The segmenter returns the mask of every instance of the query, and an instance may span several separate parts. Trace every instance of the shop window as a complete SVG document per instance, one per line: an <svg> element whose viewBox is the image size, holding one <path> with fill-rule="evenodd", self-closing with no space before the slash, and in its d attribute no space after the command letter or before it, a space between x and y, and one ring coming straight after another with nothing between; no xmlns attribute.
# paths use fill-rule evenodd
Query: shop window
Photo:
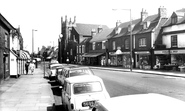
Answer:
<svg viewBox="0 0 185 111"><path fill-rule="evenodd" d="M95 50L95 42L93 42L92 49Z"/></svg>
<svg viewBox="0 0 185 111"><path fill-rule="evenodd" d="M173 35L172 37L171 35L171 47L177 47L177 35Z"/></svg>
<svg viewBox="0 0 185 111"><path fill-rule="evenodd" d="M116 50L116 45L114 40L112 43L113 50Z"/></svg>
<svg viewBox="0 0 185 111"><path fill-rule="evenodd" d="M129 49L129 39L126 39L125 42L125 49Z"/></svg>
<svg viewBox="0 0 185 111"><path fill-rule="evenodd" d="M139 40L139 47L146 47L146 38L142 38L140 39Z"/></svg>

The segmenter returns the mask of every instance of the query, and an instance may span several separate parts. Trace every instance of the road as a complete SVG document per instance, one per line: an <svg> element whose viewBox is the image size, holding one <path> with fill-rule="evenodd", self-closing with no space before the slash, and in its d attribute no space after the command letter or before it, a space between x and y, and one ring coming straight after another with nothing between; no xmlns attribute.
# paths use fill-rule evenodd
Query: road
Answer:
<svg viewBox="0 0 185 111"><path fill-rule="evenodd" d="M111 97L113 97L123 95L150 93L158 93L170 96L181 100L185 101L185 78L174 77L158 75L146 74L130 72L124 72L105 70L93 69L94 74L102 78L109 93Z"/></svg>

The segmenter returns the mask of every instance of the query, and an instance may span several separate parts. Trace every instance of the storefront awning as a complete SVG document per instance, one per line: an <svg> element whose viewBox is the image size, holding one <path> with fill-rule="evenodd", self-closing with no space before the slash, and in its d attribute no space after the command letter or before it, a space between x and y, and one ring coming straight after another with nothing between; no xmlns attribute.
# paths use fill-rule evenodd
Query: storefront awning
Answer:
<svg viewBox="0 0 185 111"><path fill-rule="evenodd" d="M101 55L105 53L85 53L85 54L81 56L86 57L96 57Z"/></svg>
<svg viewBox="0 0 185 111"><path fill-rule="evenodd" d="M23 50L20 50L20 58L23 59L30 59L30 55L28 54L29 53Z"/></svg>

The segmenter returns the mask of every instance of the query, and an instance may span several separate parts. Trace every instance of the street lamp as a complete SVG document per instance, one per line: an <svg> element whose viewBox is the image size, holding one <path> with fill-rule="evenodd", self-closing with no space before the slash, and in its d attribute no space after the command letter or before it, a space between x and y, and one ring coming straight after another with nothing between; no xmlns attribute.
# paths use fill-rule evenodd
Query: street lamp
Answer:
<svg viewBox="0 0 185 111"><path fill-rule="evenodd" d="M112 9L113 11L120 10L126 10L130 12L130 70L132 73L132 60L133 62L132 55L132 20L131 15L132 17L131 13L131 9Z"/></svg>
<svg viewBox="0 0 185 111"><path fill-rule="evenodd" d="M34 47L34 31L38 31L34 29L32 29L32 59L33 59Z"/></svg>
<svg viewBox="0 0 185 111"><path fill-rule="evenodd" d="M62 51L61 53L62 47L62 43L61 45L63 34L59 34L58 43L59 50L58 53L58 62L61 63L62 63Z"/></svg>

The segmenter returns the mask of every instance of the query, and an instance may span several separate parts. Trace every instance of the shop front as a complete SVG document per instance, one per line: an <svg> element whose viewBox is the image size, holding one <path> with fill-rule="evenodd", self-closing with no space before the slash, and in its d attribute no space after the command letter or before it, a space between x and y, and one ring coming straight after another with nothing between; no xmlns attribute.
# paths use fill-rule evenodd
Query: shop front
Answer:
<svg viewBox="0 0 185 111"><path fill-rule="evenodd" d="M123 68L130 68L130 52L123 52Z"/></svg>
<svg viewBox="0 0 185 111"><path fill-rule="evenodd" d="M143 69L151 69L151 55L149 51L139 51L137 52L136 50L135 55L135 59L136 63L135 61L136 68Z"/></svg>
<svg viewBox="0 0 185 111"><path fill-rule="evenodd" d="M123 53L119 47L116 52L109 52L109 57L110 61L109 65L114 66L122 66L123 64Z"/></svg>
<svg viewBox="0 0 185 111"><path fill-rule="evenodd" d="M185 69L185 49L179 49L177 50L170 50L171 58L171 65L176 65L177 66L176 69L173 70L181 70L179 71L184 72L183 69Z"/></svg>
<svg viewBox="0 0 185 111"><path fill-rule="evenodd" d="M105 58L105 53L100 52L98 53L86 53L81 56L84 57L84 61L85 63L83 64L90 65L101 65L102 63L102 59Z"/></svg>
<svg viewBox="0 0 185 111"><path fill-rule="evenodd" d="M166 67L165 66L170 63L170 54L169 50L154 50L154 65L153 69L165 69Z"/></svg>

